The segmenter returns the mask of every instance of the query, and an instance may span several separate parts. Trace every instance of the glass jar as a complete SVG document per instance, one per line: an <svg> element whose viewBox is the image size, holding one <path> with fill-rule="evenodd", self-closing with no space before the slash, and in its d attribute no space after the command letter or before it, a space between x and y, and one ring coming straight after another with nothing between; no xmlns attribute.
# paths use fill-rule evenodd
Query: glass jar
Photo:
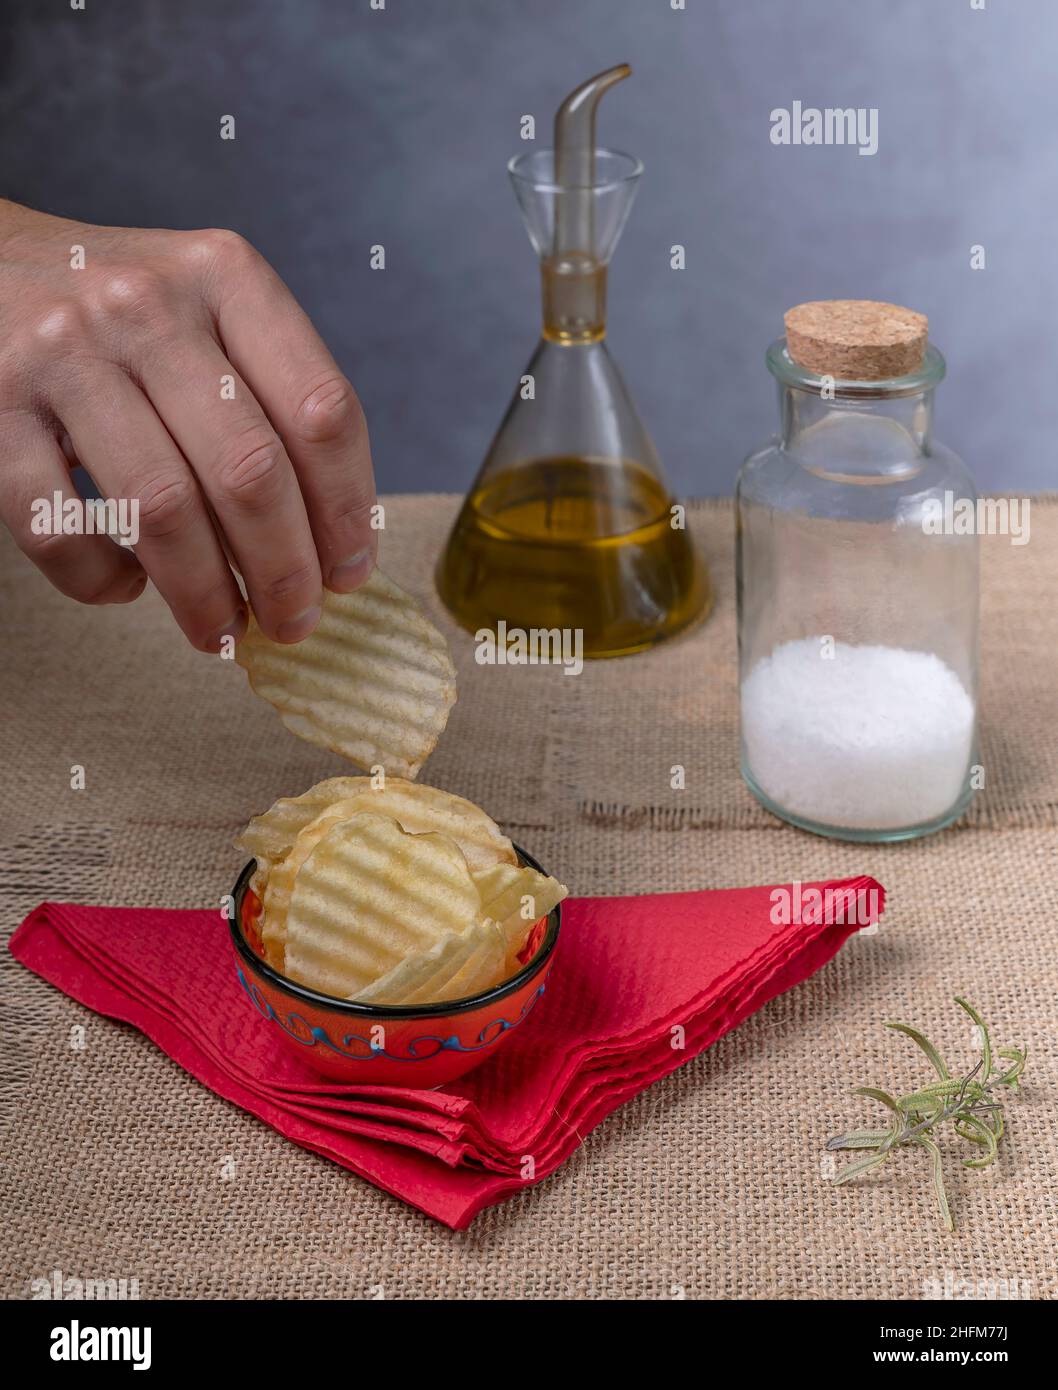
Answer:
<svg viewBox="0 0 1058 1390"><path fill-rule="evenodd" d="M597 146L594 114L602 96L631 73L622 63L591 78L566 96L555 117L555 148L528 151L509 161L509 173L541 271L543 333L454 525L436 571L438 594L458 622L471 632L542 629L578 632L585 657L604 658L644 651L706 616L713 599L705 563L684 525L684 512L670 493L657 454L605 340L608 268L638 186L643 167L636 158Z"/></svg>
<svg viewBox="0 0 1058 1390"><path fill-rule="evenodd" d="M940 352L927 345L917 365L902 375L866 380L837 377L794 360L783 338L768 350L767 365L778 382L782 433L744 462L737 486L737 587L743 775L751 791L773 814L814 833L857 841L898 841L938 830L963 814L980 779L977 763L978 536L952 520L977 504L973 482L962 460L932 437L933 395L946 370ZM836 355L846 370L852 357Z"/></svg>

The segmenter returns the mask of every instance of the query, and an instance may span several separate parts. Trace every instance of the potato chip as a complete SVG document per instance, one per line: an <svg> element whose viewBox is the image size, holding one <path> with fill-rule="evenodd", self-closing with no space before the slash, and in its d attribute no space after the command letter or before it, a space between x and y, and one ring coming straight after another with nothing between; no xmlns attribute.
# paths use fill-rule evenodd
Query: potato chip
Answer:
<svg viewBox="0 0 1058 1390"><path fill-rule="evenodd" d="M434 997L439 1000L459 999L483 992L502 983L510 973L506 968L506 942L501 926L488 918L482 918L466 935L478 939L476 949L457 973L448 980L436 986L438 991Z"/></svg>
<svg viewBox="0 0 1058 1390"><path fill-rule="evenodd" d="M375 569L362 587L349 594L324 593L323 616L314 632L297 644L285 645L266 638L251 615L249 630L235 648L236 661L246 669L253 690L274 705L285 725L296 735L331 750L367 770L379 765L394 774L414 779L443 729L456 696L455 672L445 639L427 618L413 598Z"/></svg>
<svg viewBox="0 0 1058 1390"><path fill-rule="evenodd" d="M383 787L372 787L372 778L353 776L327 779L296 798L281 798L266 812L253 819L234 843L259 861L280 862L289 852L301 830L330 805L358 803L355 808L395 817L404 829L417 834L435 831L447 834L463 851L472 870L483 869L494 863L518 863L512 843L476 804L439 789L388 776Z"/></svg>
<svg viewBox="0 0 1058 1390"><path fill-rule="evenodd" d="M426 951L417 952L404 958L399 964L376 980L356 997L359 1002L404 1004L429 981L434 979L447 980L457 973L478 947L477 939L468 935L467 931L454 931L447 934ZM469 923L469 929L477 925Z"/></svg>
<svg viewBox="0 0 1058 1390"><path fill-rule="evenodd" d="M482 973L490 952L494 950L497 963L488 984L498 983L502 977L505 963L502 954L503 937L498 925L488 919L481 919L466 930L460 939L460 949L453 952L450 958L439 962L436 969L405 995L403 1002L408 1005L441 1002L458 998L475 991L473 985L465 987L464 981L475 981ZM466 974L469 966L472 973Z"/></svg>
<svg viewBox="0 0 1058 1390"><path fill-rule="evenodd" d="M461 849L441 833L409 834L393 819L368 812L359 812L328 829L297 871L286 917L285 973L293 980L340 998L355 999L372 983L409 956L426 952L450 934L460 935L480 914L480 897Z"/></svg>
<svg viewBox="0 0 1058 1390"><path fill-rule="evenodd" d="M512 866L500 863L474 875L481 901L481 913L499 923L507 944L507 967L509 972L517 966L516 955L522 948L533 925L548 913L568 895L568 890L554 878L546 876L526 865Z"/></svg>
<svg viewBox="0 0 1058 1390"><path fill-rule="evenodd" d="M437 1002L464 997L481 991L500 981L505 966L505 942L498 925L486 918L473 923L463 933L451 933L428 951L408 957L392 970L368 986L357 998L358 1002L395 1005Z"/></svg>
<svg viewBox="0 0 1058 1390"><path fill-rule="evenodd" d="M483 913L495 916L491 911L493 906L504 908L506 904L519 905L521 896L520 888L534 871L519 863L511 864L504 863L473 871L473 877L479 892Z"/></svg>
<svg viewBox="0 0 1058 1390"><path fill-rule="evenodd" d="M259 902L263 902L264 895L270 870L272 866L271 861L266 858L261 858L255 860L255 867L249 881L248 888L257 898Z"/></svg>
<svg viewBox="0 0 1058 1390"><path fill-rule="evenodd" d="M280 798L267 811L253 818L234 841L235 846L246 851L256 859L260 866L265 860L274 863L280 861L290 852L299 832L329 806L371 786L371 778L366 776L343 776L326 779L298 796Z"/></svg>
<svg viewBox="0 0 1058 1390"><path fill-rule="evenodd" d="M347 809L349 802L338 802L323 811L302 828L286 856L270 868L264 885L260 926L261 941L269 964L282 971L285 965L286 917L297 874L301 866L322 838L335 825L353 813Z"/></svg>

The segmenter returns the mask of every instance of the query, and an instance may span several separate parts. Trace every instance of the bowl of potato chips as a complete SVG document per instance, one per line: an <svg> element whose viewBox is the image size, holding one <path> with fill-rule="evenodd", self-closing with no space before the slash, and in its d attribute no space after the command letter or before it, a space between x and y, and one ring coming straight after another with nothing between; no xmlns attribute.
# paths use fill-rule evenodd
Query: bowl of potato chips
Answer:
<svg viewBox="0 0 1058 1390"><path fill-rule="evenodd" d="M230 921L239 979L263 1026L273 1028L319 1073L348 1082L434 1088L487 1060L536 1007L552 965L566 888L515 846L489 816L471 801L414 780L439 738L456 698L455 670L446 640L413 597L376 569L358 591L325 595L321 622L301 643L283 645L267 639L253 618L234 654L255 692L274 707L289 731L346 759L366 774L328 778L299 796L282 798L250 821L234 843L251 857L236 883Z"/></svg>
<svg viewBox="0 0 1058 1390"><path fill-rule="evenodd" d="M557 943L565 888L509 840L481 808L458 796L402 778L331 777L298 797L283 799L251 821L235 843L252 854L235 887L230 925L239 980L263 1025L276 1029L306 1063L322 1074L345 1082L433 1087L460 1076L495 1053L512 1031L523 1025L542 997Z"/></svg>

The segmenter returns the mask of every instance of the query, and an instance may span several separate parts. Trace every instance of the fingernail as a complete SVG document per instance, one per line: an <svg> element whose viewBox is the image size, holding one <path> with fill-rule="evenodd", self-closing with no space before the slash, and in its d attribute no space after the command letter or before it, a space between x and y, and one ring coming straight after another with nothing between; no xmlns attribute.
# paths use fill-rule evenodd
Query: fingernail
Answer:
<svg viewBox="0 0 1058 1390"><path fill-rule="evenodd" d="M286 620L277 626L276 639L280 642L289 644L298 642L310 634L317 625L322 615L322 608L318 604L306 610L295 618Z"/></svg>
<svg viewBox="0 0 1058 1390"><path fill-rule="evenodd" d="M358 587L367 577L373 565L373 558L370 550L365 549L337 564L331 570L328 581L328 587L335 592L348 592Z"/></svg>
<svg viewBox="0 0 1058 1390"><path fill-rule="evenodd" d="M245 634L248 623L248 617L245 610L240 610L226 625L215 634L208 644L208 650L219 651L227 638L237 643Z"/></svg>

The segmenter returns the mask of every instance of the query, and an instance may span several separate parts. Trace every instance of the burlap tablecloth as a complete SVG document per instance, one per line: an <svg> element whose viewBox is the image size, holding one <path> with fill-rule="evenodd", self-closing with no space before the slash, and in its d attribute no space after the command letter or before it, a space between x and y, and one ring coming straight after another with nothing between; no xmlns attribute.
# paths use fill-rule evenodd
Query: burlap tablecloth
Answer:
<svg viewBox="0 0 1058 1390"><path fill-rule="evenodd" d="M919 1298L932 1280L1016 1281L1035 1296L1055 1295L1058 807L1058 498L1034 501L1030 544L984 540L983 681L985 790L962 825L918 844L878 848L827 843L774 821L749 797L738 776L731 506L709 501L690 510L718 587L717 611L699 630L646 656L590 665L575 679L557 669L476 666L470 638L447 622L432 591L431 569L455 510L453 497L389 498L383 562L396 579L425 597L453 640L461 698L424 778L477 800L576 892L601 895L876 874L891 894L882 930L851 941L832 964L602 1124L558 1174L453 1234L331 1163L299 1149L200 1086L135 1031L90 1014L3 957L3 1295L20 1299L55 1268L72 1277L137 1279L141 1297L766 1297ZM250 695L242 671L188 649L153 592L129 608L90 610L62 600L4 539L0 545L5 643L0 692L4 851L0 864L4 937L39 900L215 907L241 864L230 837L252 811L340 770L337 760L288 736L270 708ZM906 1090L925 1076L914 1047L881 1027L892 1016L918 1024L964 1066L974 1059L968 1026L950 1000L958 992L977 1002L999 1042L1029 1045L1029 1075L996 1166L982 1175L948 1163L955 1235L940 1228L924 1154L902 1153L860 1183L836 1189L825 1177L824 1140L873 1114L849 1089L864 1083ZM686 766L686 789L670 790L670 767ZM70 790L72 765L85 766L86 789Z"/></svg>

